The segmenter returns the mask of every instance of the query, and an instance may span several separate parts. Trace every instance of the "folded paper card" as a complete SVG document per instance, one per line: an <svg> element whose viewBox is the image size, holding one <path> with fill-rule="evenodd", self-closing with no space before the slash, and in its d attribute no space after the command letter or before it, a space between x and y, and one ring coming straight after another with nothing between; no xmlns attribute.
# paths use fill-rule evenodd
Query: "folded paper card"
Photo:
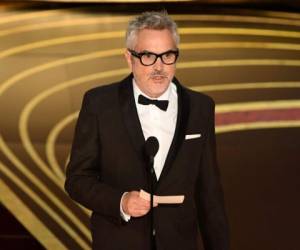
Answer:
<svg viewBox="0 0 300 250"><path fill-rule="evenodd" d="M160 196L154 195L153 198L154 203L161 204L178 204L183 203L184 199L184 195L165 196ZM148 201L150 201L150 194L143 190L140 190L140 197Z"/></svg>

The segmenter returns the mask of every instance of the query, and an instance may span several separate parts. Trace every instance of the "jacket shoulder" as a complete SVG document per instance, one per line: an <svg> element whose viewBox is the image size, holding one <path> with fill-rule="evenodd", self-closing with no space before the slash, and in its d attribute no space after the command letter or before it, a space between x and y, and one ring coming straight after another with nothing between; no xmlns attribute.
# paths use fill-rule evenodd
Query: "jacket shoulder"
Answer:
<svg viewBox="0 0 300 250"><path fill-rule="evenodd" d="M193 105L199 105L205 108L205 107L210 109L215 107L215 102L212 97L201 92L195 91L185 87L186 88L184 88L186 92L190 98L192 106Z"/></svg>
<svg viewBox="0 0 300 250"><path fill-rule="evenodd" d="M118 98L118 90L120 83L121 82L116 82L118 83L113 83L93 88L85 92L82 103L82 108L87 108L90 112L95 113L99 113L103 109L107 109L107 107L112 107L117 104Z"/></svg>
<svg viewBox="0 0 300 250"><path fill-rule="evenodd" d="M117 91L118 87L121 84L118 82L114 83L111 83L106 85L100 86L94 87L96 88L89 89L89 90L85 92L84 97L92 100L96 98L96 99L100 97L108 95L112 95Z"/></svg>

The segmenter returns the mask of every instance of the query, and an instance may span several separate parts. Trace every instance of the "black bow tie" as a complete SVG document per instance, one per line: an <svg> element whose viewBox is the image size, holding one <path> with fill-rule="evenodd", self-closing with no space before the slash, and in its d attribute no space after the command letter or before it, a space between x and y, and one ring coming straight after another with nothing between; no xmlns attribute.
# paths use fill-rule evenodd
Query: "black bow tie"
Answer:
<svg viewBox="0 0 300 250"><path fill-rule="evenodd" d="M138 103L143 105L147 105L151 104L155 105L162 110L165 111L167 110L169 101L167 100L156 100L150 99L142 95L139 95L138 99Z"/></svg>

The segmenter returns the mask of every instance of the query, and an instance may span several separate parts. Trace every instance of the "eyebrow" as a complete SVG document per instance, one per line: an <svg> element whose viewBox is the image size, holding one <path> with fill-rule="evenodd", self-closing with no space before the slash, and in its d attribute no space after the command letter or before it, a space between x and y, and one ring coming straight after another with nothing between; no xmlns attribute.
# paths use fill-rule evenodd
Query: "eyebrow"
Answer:
<svg viewBox="0 0 300 250"><path fill-rule="evenodd" d="M144 50L138 53L151 53L156 54L156 53L146 50Z"/></svg>
<svg viewBox="0 0 300 250"><path fill-rule="evenodd" d="M142 53L149 53L158 55L163 54L167 52L173 51L177 51L179 49L175 48L177 49L169 49L163 52L159 53L151 52L153 51L144 50L140 52L138 52L139 54Z"/></svg>

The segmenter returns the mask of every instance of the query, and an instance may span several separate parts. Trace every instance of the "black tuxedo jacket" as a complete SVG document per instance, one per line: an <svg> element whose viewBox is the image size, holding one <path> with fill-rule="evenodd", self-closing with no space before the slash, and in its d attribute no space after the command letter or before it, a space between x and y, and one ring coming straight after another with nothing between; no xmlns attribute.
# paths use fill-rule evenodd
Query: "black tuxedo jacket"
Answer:
<svg viewBox="0 0 300 250"><path fill-rule="evenodd" d="M132 219L128 222L123 221L120 215L120 200L123 192L143 189L148 191L147 174L143 154L143 147L145 140L139 120L133 94L132 74L121 82L92 89L85 94L76 127L70 161L67 168L65 187L71 198L93 211L91 219L91 227L93 242L93 249L102 250L149 250L149 215ZM154 209L154 225L158 250L192 250L201 249L202 241L205 250L228 250L228 227L224 207L222 191L217 167L214 122L214 102L207 96L187 89L180 85L178 81L174 79L178 93L178 115L175 133L162 173L156 187L155 194L160 195L185 195L184 203L179 205L160 205ZM201 134L201 137L188 140L184 139L186 134Z"/></svg>

